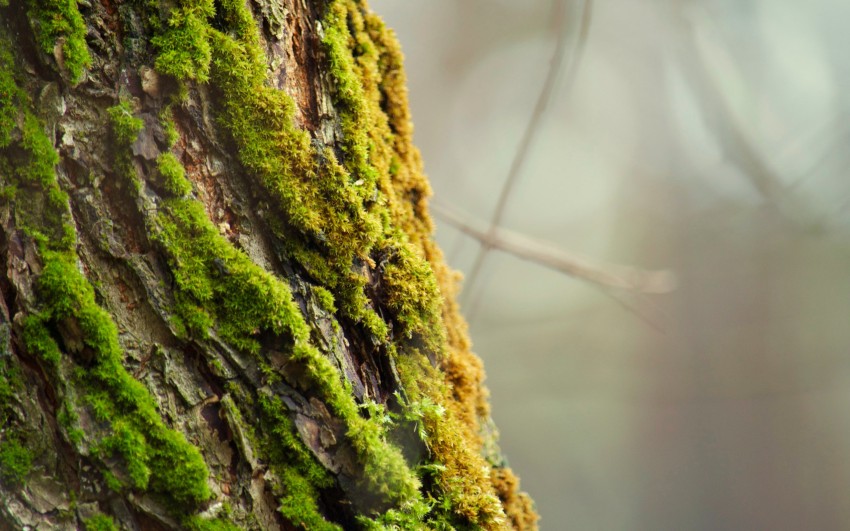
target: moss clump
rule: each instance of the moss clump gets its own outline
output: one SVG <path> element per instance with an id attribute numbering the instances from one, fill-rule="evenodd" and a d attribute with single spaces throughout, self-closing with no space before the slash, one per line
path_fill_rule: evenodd
<path id="1" fill-rule="evenodd" d="M 20 369 L 8 348 L 10 330 L 8 325 L 0 325 L 0 484 L 5 483 L 16 485 L 22 483 L 31 471 L 34 458 L 34 453 L 30 445 L 26 444 L 24 432 L 19 424 L 18 414 L 13 406 L 17 399 L 25 394 L 25 386 Z"/>
<path id="2" fill-rule="evenodd" d="M 214 16 L 215 10 L 213 0 L 183 0 L 171 12 L 167 19 L 164 32 L 150 40 L 158 52 L 155 64 L 156 70 L 180 79 L 195 79 L 202 82 L 209 80 L 209 68 L 212 52 L 207 34 L 209 27 L 206 20 Z"/>
<path id="3" fill-rule="evenodd" d="M 178 141 L 180 136 L 172 116 L 171 105 L 167 105 L 160 113 L 160 123 L 163 129 L 167 144 L 169 148 L 173 147 Z"/>
<path id="4" fill-rule="evenodd" d="M 103 514 L 97 514 L 84 520 L 85 531 L 119 531 L 119 527 L 115 523 L 111 516 Z"/>
<path id="5" fill-rule="evenodd" d="M 139 182 L 132 178 L 135 172 L 131 147 L 144 127 L 144 122 L 133 114 L 133 107 L 130 101 L 123 99 L 117 104 L 107 109 L 110 120 L 111 130 L 116 149 L 113 154 L 116 173 L 128 179 L 137 194 L 139 191 Z"/>
<path id="6" fill-rule="evenodd" d="M 476 433 L 479 417 L 487 415 L 480 363 L 470 352 L 464 324 L 453 301 L 453 279 L 431 237 L 432 226 L 425 203 L 430 190 L 422 174 L 418 153 L 412 145 L 412 134 L 398 44 L 379 19 L 367 12 L 363 3 L 351 0 L 337 0 L 329 5 L 323 21 L 326 36 L 323 40 L 328 56 L 346 143 L 353 145 L 345 152 L 347 164 L 358 164 L 363 158 L 360 147 L 369 146 L 368 161 L 379 170 L 378 188 L 387 199 L 391 227 L 396 227 L 383 244 L 386 302 L 408 333 L 423 339 L 425 353 L 402 343 L 394 347 L 405 354 L 397 358 L 398 369 L 411 403 L 427 400 L 447 406 L 446 414 L 423 419 L 433 460 L 441 468 L 431 482 L 434 498 L 439 500 L 428 517 L 431 521 L 450 521 L 455 527 L 471 524 L 488 528 L 499 528 L 505 524 L 505 517 L 488 473 L 489 466 L 480 455 L 481 442 Z M 429 352 L 440 355 L 445 374 L 435 372 L 422 354 Z"/>
<path id="7" fill-rule="evenodd" d="M 12 140 L 11 133 L 16 126 L 16 121 L 19 114 L 19 110 L 23 96 L 15 81 L 12 68 L 14 64 L 14 58 L 9 50 L 4 46 L 0 46 L 0 148 L 8 147 Z"/>
<path id="8" fill-rule="evenodd" d="M 130 375 L 122 365 L 123 352 L 118 341 L 118 331 L 108 313 L 96 304 L 93 290 L 76 265 L 76 257 L 71 253 L 43 251 L 44 269 L 38 281 L 39 292 L 45 307 L 43 316 L 54 321 L 74 320 L 79 328 L 91 365 L 85 372 L 81 382 L 97 417 L 110 423 L 111 434 L 97 444 L 97 452 L 101 457 L 116 456 L 122 458 L 128 487 L 158 494 L 174 508 L 184 510 L 207 500 L 211 496 L 206 481 L 208 472 L 198 449 L 188 443 L 182 435 L 166 427 L 156 410 L 155 404 L 147 389 Z"/>
<path id="9" fill-rule="evenodd" d="M 133 114 L 133 108 L 129 101 L 124 100 L 106 110 L 111 120 L 113 133 L 117 144 L 122 147 L 127 146 L 133 143 L 144 126 L 144 122 Z"/>
<path id="10" fill-rule="evenodd" d="M 283 516 L 296 525 L 306 530 L 329 531 L 339 531 L 339 526 L 326 521 L 319 511 L 317 502 L 319 489 L 331 487 L 334 483 L 333 478 L 316 459 L 300 438 L 294 424 L 280 399 L 272 396 L 260 395 L 258 402 L 261 422 L 264 428 L 260 437 L 260 447 L 271 463 L 274 471 L 280 479 L 284 493 L 280 500 L 279 510 Z"/>
<path id="11" fill-rule="evenodd" d="M 61 353 L 56 342 L 45 325 L 44 321 L 39 315 L 28 315 L 23 322 L 23 337 L 24 343 L 28 351 L 38 355 L 46 362 L 50 365 L 54 365 L 58 364 L 61 358 Z"/>
<path id="12" fill-rule="evenodd" d="M 287 286 L 255 264 L 220 235 L 207 217 L 200 202 L 190 199 L 168 199 L 157 219 L 160 230 L 156 237 L 169 255 L 177 287 L 178 315 L 183 323 L 193 322 L 213 325 L 222 337 L 235 346 L 251 352 L 260 352 L 256 336 L 263 330 L 292 337 L 292 360 L 304 364 L 311 379 L 331 408 L 349 427 L 348 435 L 364 466 L 364 488 L 393 500 L 405 501 L 417 497 L 418 482 L 407 466 L 399 450 L 391 446 L 382 427 L 360 416 L 353 398 L 335 366 L 310 343 L 310 331 Z"/>
<path id="13" fill-rule="evenodd" d="M 298 327 L 300 314 L 291 299 L 291 295 L 286 287 L 240 252 L 221 236 L 209 220 L 200 202 L 192 199 L 169 199 L 163 203 L 162 213 L 156 218 L 161 231 L 155 236 L 170 256 L 175 282 L 178 287 L 178 314 L 190 331 L 203 337 L 209 327 L 214 326 L 225 339 L 240 348 L 253 352 L 258 352 L 257 334 L 265 330 L 280 334 Z M 183 176 L 180 186 L 185 187 L 188 183 Z"/>
<path id="14" fill-rule="evenodd" d="M 328 290 L 320 286 L 314 286 L 313 292 L 317 298 L 322 309 L 332 314 L 336 312 L 335 300 L 332 293 Z"/>
<path id="15" fill-rule="evenodd" d="M 34 457 L 32 450 L 15 438 L 9 438 L 4 440 L 0 440 L 0 478 L 12 484 L 18 484 L 24 481 L 24 480 L 31 471 Z"/>
<path id="16" fill-rule="evenodd" d="M 329 61 L 329 73 L 334 81 L 335 99 L 340 115 L 340 124 L 343 131 L 343 149 L 345 165 L 353 173 L 374 175 L 374 185 L 385 199 L 386 208 L 381 214 L 385 225 L 382 237 L 376 240 L 377 251 L 387 263 L 383 275 L 388 307 L 408 336 L 416 334 L 427 343 L 429 349 L 438 353 L 443 349 L 443 326 L 440 313 L 441 297 L 430 265 L 425 259 L 425 253 L 411 244 L 411 239 L 430 241 L 430 233 L 421 234 L 409 229 L 411 225 L 407 198 L 413 190 L 423 201 L 430 191 L 422 177 L 403 190 L 398 190 L 391 179 L 399 175 L 399 153 L 392 152 L 398 145 L 381 105 L 390 97 L 380 91 L 382 53 L 367 31 L 367 23 L 363 13 L 365 7 L 349 1 L 335 1 L 329 5 L 323 20 L 325 31 L 323 42 Z M 423 228 L 429 232 L 430 224 Z"/>
<path id="17" fill-rule="evenodd" d="M 12 401 L 23 387 L 18 367 L 11 364 L 11 358 L 3 356 L 0 360 L 0 426 L 6 426 L 11 419 L 12 412 L 10 410 Z"/>
<path id="18" fill-rule="evenodd" d="M 37 41 L 45 53 L 52 54 L 57 42 L 62 42 L 62 53 L 64 64 L 71 76 L 72 82 L 77 82 L 82 79 L 85 69 L 91 65 L 91 58 L 85 41 L 86 31 L 85 21 L 79 11 L 77 0 L 28 0 L 29 7 L 28 14 L 32 22 Z"/>
<path id="19" fill-rule="evenodd" d="M 183 523 L 184 527 L 190 531 L 240 531 L 242 528 L 224 518 L 207 519 L 196 515 L 186 519 Z"/>
<path id="20" fill-rule="evenodd" d="M 189 195 L 192 191 L 191 183 L 185 178 L 185 170 L 173 153 L 168 152 L 160 155 L 157 160 L 158 168 L 163 179 L 165 188 L 169 193 L 178 197 Z"/>
<path id="21" fill-rule="evenodd" d="M 259 44 L 256 25 L 242 2 L 230 0 L 222 3 L 220 17 L 231 22 L 238 38 L 213 30 L 208 30 L 214 51 L 210 78 L 222 93 L 220 119 L 238 148 L 239 161 L 265 188 L 269 196 L 285 213 L 285 226 L 279 232 L 291 253 L 316 280 L 334 293 L 339 308 L 348 318 L 365 323 L 377 337 L 386 337 L 387 328 L 377 316 L 364 292 L 366 281 L 364 276 L 351 271 L 355 261 L 368 262 L 371 250 L 381 237 L 381 209 L 376 198 L 374 170 L 364 166 L 355 171 L 348 171 L 337 162 L 330 151 L 314 144 L 307 133 L 296 128 L 293 122 L 294 104 L 286 94 L 267 85 L 265 59 Z"/>

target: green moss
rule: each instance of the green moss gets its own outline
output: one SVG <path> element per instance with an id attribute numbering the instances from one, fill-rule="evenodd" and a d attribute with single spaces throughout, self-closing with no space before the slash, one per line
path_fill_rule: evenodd
<path id="1" fill-rule="evenodd" d="M 13 363 L 13 357 L 8 356 L 0 356 L 0 426 L 7 426 L 13 415 L 11 407 L 14 399 L 22 392 L 24 385 L 19 367 Z"/>
<path id="2" fill-rule="evenodd" d="M 386 304 L 395 314 L 409 337 L 415 332 L 430 340 L 429 348 L 439 349 L 444 339 L 440 333 L 442 328 L 441 313 L 441 300 L 436 280 L 430 266 L 412 251 L 410 246 L 403 245 L 395 248 L 389 247 L 387 251 L 389 255 L 383 269 L 383 274 L 387 295 Z"/>
<path id="3" fill-rule="evenodd" d="M 120 457 L 119 477 L 106 469 L 104 475 L 111 488 L 119 491 L 126 486 L 156 494 L 178 513 L 186 513 L 211 496 L 206 480 L 208 472 L 198 449 L 188 443 L 182 435 L 168 428 L 156 410 L 156 404 L 147 389 L 132 377 L 122 365 L 123 351 L 118 340 L 118 330 L 108 313 L 97 305 L 93 289 L 77 265 L 74 230 L 70 223 L 67 202 L 57 184 L 53 167 L 58 160 L 40 122 L 31 111 L 30 102 L 22 100 L 26 104 L 18 108 L 21 126 L 20 149 L 26 156 L 24 160 L 10 160 L 17 151 L 0 151 L 0 160 L 24 168 L 10 176 L 19 187 L 19 199 L 31 199 L 31 210 L 15 211 L 37 242 L 43 263 L 43 269 L 35 284 L 41 307 L 39 313 L 24 320 L 24 341 L 27 348 L 50 362 L 56 362 L 60 354 L 59 346 L 49 332 L 61 322 L 78 331 L 80 344 L 69 348 L 86 369 L 78 371 L 77 394 L 90 404 L 96 417 L 106 424 L 110 433 L 96 444 L 99 455 Z M 141 128 L 141 121 L 133 117 L 128 103 L 121 103 L 110 110 L 116 140 L 126 149 Z M 27 461 L 8 439 L 4 444 L 7 459 L 17 475 Z M 10 72 L 13 67 L 0 53 L 0 72 Z"/>
<path id="4" fill-rule="evenodd" d="M 115 523 L 111 516 L 103 514 L 97 514 L 84 520 L 85 531 L 119 531 L 119 527 Z"/>
<path id="5" fill-rule="evenodd" d="M 118 331 L 108 313 L 96 305 L 93 290 L 74 263 L 75 257 L 69 253 L 48 252 L 43 253 L 45 266 L 38 283 L 39 291 L 46 308 L 46 315 L 55 320 L 75 319 L 80 330 L 84 344 L 94 356 L 93 365 L 85 372 L 84 385 L 88 392 L 89 402 L 96 417 L 110 422 L 112 434 L 103 439 L 97 447 L 103 458 L 111 455 L 122 457 L 128 486 L 160 495 L 174 507 L 184 509 L 209 499 L 210 493 L 206 480 L 208 474 L 203 459 L 197 449 L 186 441 L 182 435 L 167 428 L 157 412 L 154 401 L 145 387 L 130 376 L 121 363 L 123 352 L 118 341 Z"/>
<path id="6" fill-rule="evenodd" d="M 117 144 L 121 147 L 128 146 L 137 140 L 138 133 L 144 128 L 144 122 L 139 118 L 134 116 L 132 106 L 129 101 L 123 100 L 116 105 L 107 109 L 111 121 L 113 133 Z"/>
<path id="7" fill-rule="evenodd" d="M 324 35 L 323 42 L 328 58 L 328 70 L 334 82 L 335 102 L 340 114 L 340 122 L 343 132 L 343 151 L 346 165 L 353 174 L 373 176 L 374 186 L 389 200 L 388 209 L 381 213 L 384 224 L 383 234 L 376 242 L 380 254 L 389 259 L 383 271 L 384 288 L 387 294 L 387 306 L 391 314 L 396 316 L 403 332 L 409 336 L 416 334 L 427 343 L 428 349 L 440 353 L 444 343 L 440 295 L 431 266 L 409 241 L 409 234 L 402 230 L 408 223 L 396 212 L 404 201 L 397 199 L 391 179 L 400 172 L 399 156 L 389 147 L 397 145 L 382 106 L 388 96 L 378 91 L 381 80 L 379 69 L 380 51 L 367 31 L 367 23 L 357 2 L 338 0 L 329 5 L 323 19 Z"/>
<path id="8" fill-rule="evenodd" d="M 23 326 L 23 339 L 25 345 L 29 351 L 38 355 L 50 365 L 54 365 L 58 364 L 61 358 L 61 353 L 57 344 L 46 327 L 43 319 L 37 315 L 29 315 L 24 319 Z"/>
<path id="9" fill-rule="evenodd" d="M 161 230 L 157 237 L 171 258 L 172 269 L 178 289 L 178 301 L 196 301 L 198 312 L 202 305 L 210 314 L 220 335 L 233 345 L 252 352 L 258 352 L 257 334 L 264 330 L 289 335 L 293 341 L 292 360 L 305 364 L 312 380 L 332 408 L 350 426 L 348 435 L 364 463 L 364 487 L 391 499 L 404 500 L 417 496 L 418 483 L 397 449 L 388 444 L 382 428 L 360 417 L 353 399 L 335 366 L 309 343 L 310 331 L 287 286 L 255 264 L 220 235 L 207 217 L 200 202 L 189 199 L 171 199 L 164 202 L 158 221 Z M 184 323 L 196 317 L 184 311 L 180 316 Z M 293 432 L 294 428 L 288 425 L 288 431 Z"/>
<path id="10" fill-rule="evenodd" d="M 243 2 L 222 2 L 222 17 L 240 22 L 236 32 L 240 39 L 210 29 L 210 36 L 214 50 L 211 73 L 213 83 L 223 94 L 220 119 L 237 145 L 240 162 L 261 182 L 269 195 L 287 215 L 280 234 L 290 247 L 290 252 L 315 279 L 333 291 L 340 309 L 354 321 L 361 321 L 368 325 L 377 324 L 370 301 L 364 295 L 365 277 L 351 271 L 354 261 L 367 261 L 374 243 L 380 239 L 381 223 L 380 208 L 375 200 L 374 171 L 365 167 L 351 173 L 340 165 L 330 151 L 312 143 L 306 132 L 297 129 L 293 123 L 294 104 L 285 93 L 266 85 L 265 59 L 259 46 L 256 28 Z M 386 326 L 379 326 L 372 332 L 383 338 Z"/>
<path id="11" fill-rule="evenodd" d="M 264 329 L 280 334 L 298 327 L 296 315 L 300 316 L 287 287 L 263 270 L 221 236 L 209 220 L 200 202 L 189 199 L 171 199 L 164 202 L 162 212 L 157 219 L 161 230 L 156 236 L 170 255 L 175 281 L 179 289 L 177 311 L 190 330 L 198 332 L 214 324 L 222 337 L 238 347 L 255 353 L 259 347 L 255 337 Z"/>
<path id="12" fill-rule="evenodd" d="M 27 477 L 31 470 L 34 457 L 32 450 L 15 438 L 8 438 L 4 440 L 0 440 L 0 476 L 3 480 L 13 484 L 19 484 Z"/>
<path id="13" fill-rule="evenodd" d="M 201 205 L 195 201 L 178 199 L 166 201 L 159 222 L 162 229 L 159 239 L 170 255 L 176 283 L 186 298 L 211 311 L 220 335 L 239 348 L 256 352 L 259 346 L 253 336 L 263 330 L 288 334 L 293 340 L 292 358 L 306 367 L 311 379 L 331 408 L 348 426 L 348 437 L 364 465 L 363 488 L 399 503 L 418 498 L 418 481 L 405 462 L 399 450 L 388 443 L 382 427 L 360 416 L 353 398 L 335 366 L 309 343 L 309 328 L 285 285 L 258 267 L 221 237 L 209 221 Z M 349 270 L 354 255 L 369 245 L 370 234 L 380 225 L 366 222 L 357 191 L 342 168 L 334 163 L 330 174 L 314 177 L 315 165 L 308 136 L 292 125 L 292 103 L 286 95 L 265 85 L 265 70 L 257 43 L 256 28 L 243 3 L 223 2 L 221 16 L 234 23 L 242 42 L 211 28 L 205 30 L 214 43 L 212 79 L 227 97 L 223 98 L 222 123 L 228 124 L 234 138 L 240 145 L 240 158 L 262 181 L 290 214 L 290 221 L 305 233 L 320 234 L 338 241 L 334 251 L 336 268 Z"/>
<path id="14" fill-rule="evenodd" d="M 227 519 L 223 518 L 208 519 L 195 515 L 184 521 L 184 527 L 190 531 L 239 531 L 243 529 Z"/>
<path id="15" fill-rule="evenodd" d="M 112 434 L 100 441 L 96 449 L 96 453 L 104 458 L 120 455 L 124 460 L 129 483 L 133 488 L 143 491 L 147 489 L 151 474 L 151 469 L 147 464 L 149 460 L 146 442 L 142 434 L 123 421 L 112 422 Z"/>
<path id="16" fill-rule="evenodd" d="M 85 434 L 79 424 L 79 416 L 69 401 L 65 400 L 62 404 L 57 414 L 57 420 L 60 426 L 66 431 L 69 441 L 75 445 L 79 445 L 83 440 Z"/>
<path id="17" fill-rule="evenodd" d="M 157 160 L 158 168 L 163 179 L 166 190 L 173 195 L 180 197 L 188 195 L 192 192 L 192 188 L 191 184 L 186 178 L 184 169 L 173 153 L 168 152 L 160 155 Z"/>
<path id="18" fill-rule="evenodd" d="M 32 112 L 27 95 L 21 90 L 17 82 L 17 68 L 6 38 L 0 38 L 0 101 L 0 154 L 0 171 L 5 177 L 3 194 L 8 197 L 14 209 L 18 224 L 25 232 L 54 249 L 66 249 L 73 246 L 75 236 L 68 223 L 67 196 L 56 184 L 53 169 L 59 159 L 40 121 Z M 13 131 L 17 140 L 12 143 Z"/>
<path id="19" fill-rule="evenodd" d="M 290 521 L 305 530 L 331 531 L 341 529 L 324 519 L 317 506 L 318 490 L 332 486 L 333 479 L 301 440 L 293 423 L 279 398 L 260 394 L 258 402 L 261 422 L 264 428 L 259 436 L 261 449 L 268 458 L 281 481 L 284 492 L 280 500 L 279 512 Z"/>
<path id="20" fill-rule="evenodd" d="M 172 116 L 171 104 L 169 104 L 163 108 L 160 114 L 160 123 L 163 129 L 169 148 L 173 147 L 179 139 L 179 134 Z"/>
<path id="21" fill-rule="evenodd" d="M 178 7 L 174 7 L 167 19 L 165 31 L 151 40 L 158 52 L 155 65 L 159 72 L 173 76 L 179 79 L 195 79 L 202 82 L 209 79 L 209 67 L 212 53 L 207 33 L 210 29 L 206 21 L 215 15 L 213 0 L 183 0 Z"/>
<path id="22" fill-rule="evenodd" d="M 391 509 L 375 518 L 359 517 L 358 522 L 364 530 L 371 531 L 421 531 L 444 530 L 454 530 L 453 526 L 435 526 L 433 521 L 429 521 L 432 506 L 425 502 L 417 502 L 401 510 Z"/>
<path id="23" fill-rule="evenodd" d="M 64 64 L 70 74 L 73 82 L 79 81 L 83 76 L 84 70 L 91 65 L 91 58 L 85 41 L 86 27 L 84 20 L 78 9 L 77 0 L 28 0 L 29 8 L 28 13 L 32 21 L 37 41 L 45 53 L 52 54 L 56 43 L 62 40 L 62 49 Z"/>
<path id="24" fill-rule="evenodd" d="M 336 312 L 335 300 L 332 293 L 328 290 L 320 286 L 314 286 L 313 291 L 319 302 L 319 303 L 324 310 L 332 314 Z"/>
<path id="25" fill-rule="evenodd" d="M 9 50 L 5 47 L 0 47 L 0 148 L 5 148 L 11 143 L 11 132 L 15 128 L 20 106 L 22 95 L 14 79 L 13 72 L 14 58 Z"/>
<path id="26" fill-rule="evenodd" d="M 33 114 L 25 113 L 24 124 L 22 131 L 22 146 L 31 153 L 31 162 L 27 167 L 22 169 L 21 174 L 25 182 L 34 182 L 46 187 L 54 180 L 54 168 L 59 159 L 49 139 L 44 133 L 40 122 Z M 61 197 L 61 190 L 51 188 L 55 197 Z M 53 206 L 61 207 L 65 201 L 61 201 Z"/>

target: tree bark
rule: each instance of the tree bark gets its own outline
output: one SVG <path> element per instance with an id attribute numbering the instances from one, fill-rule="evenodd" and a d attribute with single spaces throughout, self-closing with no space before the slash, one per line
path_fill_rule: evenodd
<path id="1" fill-rule="evenodd" d="M 455 300 L 455 279 L 434 243 L 427 208 L 428 187 L 412 137 L 401 55 L 394 37 L 361 0 L 0 0 L 0 395 L 0 529 L 536 529 L 536 513 L 497 448 L 479 359 L 473 355 Z"/>

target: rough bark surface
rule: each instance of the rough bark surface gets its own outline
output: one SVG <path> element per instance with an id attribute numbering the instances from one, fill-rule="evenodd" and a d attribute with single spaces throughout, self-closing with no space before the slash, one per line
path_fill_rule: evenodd
<path id="1" fill-rule="evenodd" d="M 393 36 L 363 2 L 284 0 L 0 0 L 0 497 L 0 529 L 535 529 L 537 516 L 497 449 L 479 360 L 473 355 L 455 303 L 455 280 L 432 241 L 426 201 L 429 191 L 412 138 L 400 53 Z"/>

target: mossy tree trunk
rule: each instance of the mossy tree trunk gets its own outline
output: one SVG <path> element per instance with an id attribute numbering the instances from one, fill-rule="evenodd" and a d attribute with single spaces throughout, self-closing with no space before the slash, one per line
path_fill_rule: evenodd
<path id="1" fill-rule="evenodd" d="M 426 204 L 429 189 L 413 146 L 400 53 L 393 36 L 362 2 L 351 0 L 0 0 L 0 387 L 0 529 L 534 529 L 537 516 L 497 450 L 478 359 L 472 353 L 455 304 L 454 279 L 433 242 Z"/>

